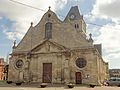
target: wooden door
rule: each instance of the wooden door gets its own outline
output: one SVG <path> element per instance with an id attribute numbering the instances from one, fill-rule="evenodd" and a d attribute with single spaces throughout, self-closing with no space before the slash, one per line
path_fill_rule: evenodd
<path id="1" fill-rule="evenodd" d="M 51 83 L 52 81 L 52 63 L 43 63 L 43 83 Z"/>
<path id="2" fill-rule="evenodd" d="M 76 76 L 75 74 L 76 78 L 76 84 L 82 84 L 82 79 L 81 72 L 76 72 Z"/>

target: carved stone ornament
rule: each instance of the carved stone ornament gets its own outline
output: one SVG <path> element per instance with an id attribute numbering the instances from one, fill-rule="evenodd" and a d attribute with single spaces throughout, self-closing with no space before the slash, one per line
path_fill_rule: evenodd
<path id="1" fill-rule="evenodd" d="M 72 54 L 68 51 L 64 52 L 64 53 L 66 57 L 70 57 L 71 55 Z"/>

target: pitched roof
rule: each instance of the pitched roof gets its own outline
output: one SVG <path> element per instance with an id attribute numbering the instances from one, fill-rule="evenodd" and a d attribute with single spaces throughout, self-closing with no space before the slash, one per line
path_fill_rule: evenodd
<path id="1" fill-rule="evenodd" d="M 75 18 L 73 19 L 77 20 L 81 18 L 80 12 L 79 11 L 78 6 L 75 6 L 71 7 L 71 8 L 66 17 L 64 21 L 69 20 L 70 17 L 73 13 L 75 16 Z"/>

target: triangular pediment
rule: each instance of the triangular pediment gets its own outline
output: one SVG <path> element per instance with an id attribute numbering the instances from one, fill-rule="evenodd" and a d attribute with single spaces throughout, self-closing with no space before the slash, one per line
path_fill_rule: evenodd
<path id="1" fill-rule="evenodd" d="M 40 44 L 34 48 L 33 47 L 32 52 L 46 53 L 51 52 L 58 52 L 66 50 L 67 48 L 55 42 L 49 41 L 50 40 L 46 40 L 44 41 Z"/>

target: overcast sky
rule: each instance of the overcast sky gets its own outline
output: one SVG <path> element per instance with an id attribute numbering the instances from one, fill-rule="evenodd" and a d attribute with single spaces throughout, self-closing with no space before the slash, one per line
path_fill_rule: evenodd
<path id="1" fill-rule="evenodd" d="M 33 22 L 35 26 L 38 22 L 39 22 L 43 14 L 47 11 L 49 6 L 51 6 L 51 10 L 55 12 L 62 21 L 66 15 L 71 7 L 72 6 L 78 5 L 80 10 L 80 13 L 83 15 L 87 25 L 87 32 L 88 34 L 91 33 L 93 34 L 94 43 L 100 43 L 102 44 L 103 52 L 103 59 L 107 62 L 109 62 L 109 68 L 120 68 L 120 0 L 16 0 L 16 1 L 35 7 L 43 10 L 40 10 L 34 9 L 26 6 L 15 3 L 10 0 L 0 0 L 0 57 L 6 58 L 9 53 L 11 53 L 14 39 L 15 41 L 16 39 L 18 44 L 19 42 L 25 34 L 29 27 L 30 27 L 30 23 Z"/>

